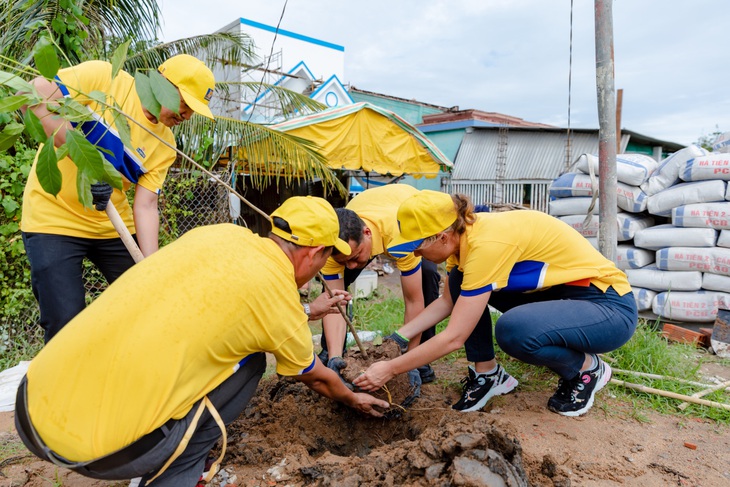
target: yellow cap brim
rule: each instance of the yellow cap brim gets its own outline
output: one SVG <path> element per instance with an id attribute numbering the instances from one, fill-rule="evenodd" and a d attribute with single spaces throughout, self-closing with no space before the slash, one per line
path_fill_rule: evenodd
<path id="1" fill-rule="evenodd" d="M 215 119 L 209 107 L 182 89 L 179 90 L 186 104 L 195 112 L 212 120 L 216 120 Z"/>
<path id="2" fill-rule="evenodd" d="M 352 250 L 349 244 L 343 240 L 338 238 L 337 238 L 335 242 L 335 247 L 338 251 L 344 255 L 348 256 L 350 255 Z"/>

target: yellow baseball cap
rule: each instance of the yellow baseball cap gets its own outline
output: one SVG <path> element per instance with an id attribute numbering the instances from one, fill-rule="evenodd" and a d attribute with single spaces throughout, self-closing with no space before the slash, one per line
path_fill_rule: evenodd
<path id="1" fill-rule="evenodd" d="M 295 196 L 287 199 L 272 213 L 271 217 L 278 217 L 286 221 L 291 229 L 291 234 L 272 225 L 272 234 L 301 246 L 313 247 L 321 245 L 326 246 L 333 246 L 344 255 L 348 255 L 352 252 L 349 244 L 338 237 L 339 233 L 339 222 L 336 213 L 330 203 L 323 198 L 308 196 Z"/>
<path id="2" fill-rule="evenodd" d="M 398 210 L 397 217 L 400 234 L 393 239 L 388 247 L 388 253 L 395 257 L 401 257 L 413 252 L 427 238 L 442 232 L 450 227 L 457 220 L 457 214 L 450 194 L 428 190 L 422 190 L 403 201 Z"/>
<path id="3" fill-rule="evenodd" d="M 201 61 L 193 56 L 185 54 L 179 54 L 168 59 L 159 66 L 158 71 L 179 89 L 182 97 L 187 105 L 195 112 L 211 119 L 215 119 L 208 105 L 215 89 L 215 78 L 210 69 Z"/>

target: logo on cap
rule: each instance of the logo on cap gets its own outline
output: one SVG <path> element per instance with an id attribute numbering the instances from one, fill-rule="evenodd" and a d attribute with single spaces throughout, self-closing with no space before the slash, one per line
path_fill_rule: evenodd
<path id="1" fill-rule="evenodd" d="M 213 94 L 213 90 L 209 88 L 208 89 L 205 96 L 204 95 L 205 100 L 209 102 L 211 99 Z"/>

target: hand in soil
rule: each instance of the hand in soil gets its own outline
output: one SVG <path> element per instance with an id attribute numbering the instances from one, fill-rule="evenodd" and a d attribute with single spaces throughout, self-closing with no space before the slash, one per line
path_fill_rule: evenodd
<path id="1" fill-rule="evenodd" d="M 372 363 L 365 372 L 353 380 L 353 384 L 363 390 L 369 391 L 373 391 L 380 388 L 395 376 L 391 369 L 390 362 L 389 360 Z"/>
<path id="2" fill-rule="evenodd" d="M 383 417 L 383 411 L 387 410 L 390 406 L 388 402 L 377 398 L 365 393 L 354 393 L 355 398 L 355 402 L 349 406 L 363 413 L 376 417 Z"/>

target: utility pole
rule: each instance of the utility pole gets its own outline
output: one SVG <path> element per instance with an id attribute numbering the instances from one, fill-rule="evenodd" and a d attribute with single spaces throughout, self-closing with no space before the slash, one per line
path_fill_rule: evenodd
<path id="1" fill-rule="evenodd" d="M 617 229 L 617 206 L 616 139 L 616 101 L 614 87 L 614 58 L 613 43 L 612 0 L 595 0 L 596 73 L 599 126 L 599 203 L 600 207 L 599 238 L 599 251 L 608 259 L 616 263 Z"/>

